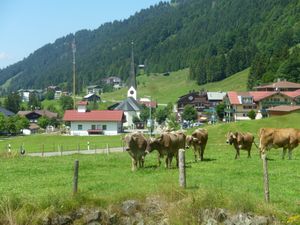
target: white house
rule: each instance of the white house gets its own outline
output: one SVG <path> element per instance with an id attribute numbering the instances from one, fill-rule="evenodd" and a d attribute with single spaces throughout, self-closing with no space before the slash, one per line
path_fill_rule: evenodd
<path id="1" fill-rule="evenodd" d="M 125 119 L 124 112 L 120 110 L 98 110 L 86 111 L 87 102 L 78 102 L 78 110 L 66 110 L 63 119 L 66 122 L 70 122 L 70 134 L 75 135 L 84 136 L 93 134 L 116 135 L 121 132 L 122 132 L 123 128 L 123 123 Z"/>

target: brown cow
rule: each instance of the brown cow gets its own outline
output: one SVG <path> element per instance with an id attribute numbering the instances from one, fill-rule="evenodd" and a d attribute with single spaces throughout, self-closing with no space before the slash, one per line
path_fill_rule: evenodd
<path id="1" fill-rule="evenodd" d="M 192 145 L 193 145 L 195 160 L 197 163 L 197 151 L 198 153 L 198 159 L 202 161 L 203 161 L 204 158 L 203 157 L 205 148 L 207 143 L 208 137 L 208 133 L 206 129 L 204 129 L 198 128 L 200 129 L 196 129 L 192 134 L 193 135 L 188 135 L 186 138 L 186 147 L 188 148 Z"/>
<path id="2" fill-rule="evenodd" d="M 132 134 L 128 134 L 124 137 L 125 145 L 125 150 L 128 151 L 128 152 L 132 159 L 132 171 L 136 170 L 137 166 L 137 163 L 139 163 L 139 167 L 143 167 L 144 165 L 144 158 L 146 154 L 145 152 L 147 145 L 147 141 L 143 134 L 139 133 L 134 133 Z"/>
<path id="3" fill-rule="evenodd" d="M 236 154 L 235 159 L 239 158 L 240 156 L 240 150 L 244 150 L 248 151 L 248 158 L 252 157 L 251 156 L 251 152 L 252 144 L 253 142 L 256 146 L 257 147 L 256 143 L 254 141 L 254 137 L 251 133 L 247 132 L 246 133 L 236 132 L 229 132 L 227 135 L 227 139 L 226 143 L 230 144 L 231 145 L 233 144 L 236 150 Z"/>
<path id="4" fill-rule="evenodd" d="M 300 131 L 299 129 L 289 128 L 261 128 L 259 132 L 260 142 L 260 146 L 259 146 L 261 154 L 265 154 L 267 149 L 268 150 L 272 148 L 278 149 L 276 148 L 283 148 L 282 159 L 284 159 L 286 152 L 287 148 L 289 151 L 289 159 L 293 158 L 292 157 L 292 150 L 298 146 L 300 141 Z"/>
<path id="5" fill-rule="evenodd" d="M 161 163 L 160 158 L 164 157 L 166 154 L 166 159 L 165 164 L 166 168 L 171 168 L 171 163 L 174 156 L 176 157 L 177 164 L 176 164 L 178 167 L 178 150 L 180 149 L 184 149 L 185 147 L 185 143 L 186 135 L 182 132 L 178 131 L 180 132 L 165 132 L 161 134 L 159 138 L 153 138 L 148 141 L 147 149 L 146 152 L 149 153 L 153 151 L 153 150 L 157 150 L 159 154 L 158 157 L 158 165 L 160 166 Z"/>

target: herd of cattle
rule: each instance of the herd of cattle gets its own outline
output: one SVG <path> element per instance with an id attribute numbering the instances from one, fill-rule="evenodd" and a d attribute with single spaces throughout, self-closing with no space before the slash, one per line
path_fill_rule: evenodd
<path id="1" fill-rule="evenodd" d="M 138 166 L 143 168 L 145 156 L 155 150 L 158 150 L 158 167 L 161 163 L 161 158 L 166 156 L 165 163 L 166 168 L 171 168 L 171 163 L 174 156 L 178 167 L 178 155 L 179 149 L 184 149 L 193 146 L 195 158 L 195 161 L 199 160 L 203 161 L 204 153 L 208 138 L 208 133 L 206 129 L 196 129 L 191 135 L 187 135 L 182 131 L 163 132 L 159 137 L 147 139 L 142 133 L 136 133 L 128 134 L 124 137 L 125 147 L 132 159 L 132 170 L 134 171 Z M 234 146 L 236 153 L 235 160 L 240 156 L 240 150 L 244 150 L 248 151 L 248 157 L 251 157 L 251 152 L 252 144 L 254 143 L 256 147 L 260 149 L 260 154 L 265 154 L 268 149 L 275 148 L 283 148 L 283 153 L 282 158 L 284 159 L 287 148 L 289 152 L 289 158 L 291 160 L 292 150 L 298 146 L 300 142 L 300 130 L 292 128 L 260 128 L 259 135 L 260 142 L 258 147 L 254 141 L 254 136 L 248 132 L 227 132 L 227 143 Z"/>

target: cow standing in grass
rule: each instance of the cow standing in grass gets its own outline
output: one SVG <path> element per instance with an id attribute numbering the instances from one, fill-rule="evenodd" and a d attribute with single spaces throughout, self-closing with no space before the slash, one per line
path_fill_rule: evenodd
<path id="1" fill-rule="evenodd" d="M 293 158 L 292 157 L 292 150 L 298 146 L 300 141 L 300 131 L 299 129 L 289 128 L 261 128 L 259 132 L 260 142 L 260 146 L 259 146 L 261 154 L 265 154 L 267 150 L 268 150 L 272 148 L 278 149 L 276 148 L 283 148 L 282 159 L 284 159 L 286 152 L 287 148 L 289 152 L 289 159 Z"/>
<path id="2" fill-rule="evenodd" d="M 188 135 L 186 138 L 186 147 L 188 148 L 191 146 L 193 146 L 195 158 L 196 163 L 197 161 L 197 152 L 198 154 L 198 159 L 202 161 L 204 160 L 204 152 L 208 139 L 208 133 L 206 129 L 204 129 L 198 128 L 200 129 L 196 129 L 192 134 L 193 135 Z"/>
<path id="3" fill-rule="evenodd" d="M 139 133 L 135 133 L 131 134 L 127 134 L 124 138 L 125 146 L 125 150 L 128 152 L 132 159 L 132 171 L 135 171 L 137 167 L 137 166 L 142 167 L 144 167 L 144 158 L 146 153 L 145 152 L 147 145 L 147 141 L 143 134 Z"/>
<path id="4" fill-rule="evenodd" d="M 159 154 L 158 157 L 158 165 L 159 167 L 161 163 L 160 158 L 162 158 L 167 155 L 165 163 L 166 168 L 171 168 L 171 164 L 173 157 L 175 157 L 177 162 L 176 164 L 178 168 L 178 151 L 179 149 L 183 149 L 185 148 L 185 144 L 186 136 L 183 132 L 179 131 L 176 132 L 165 132 L 161 134 L 159 138 L 153 138 L 149 139 L 146 152 L 149 153 L 153 151 L 153 150 L 157 150 Z"/>
<path id="5" fill-rule="evenodd" d="M 243 133 L 239 132 L 229 132 L 227 135 L 227 139 L 226 143 L 233 145 L 236 150 L 236 154 L 235 159 L 239 158 L 240 156 L 240 150 L 246 150 L 248 153 L 248 158 L 251 158 L 251 150 L 253 142 L 257 148 L 257 146 L 254 141 L 254 137 L 251 133 L 247 132 Z"/>

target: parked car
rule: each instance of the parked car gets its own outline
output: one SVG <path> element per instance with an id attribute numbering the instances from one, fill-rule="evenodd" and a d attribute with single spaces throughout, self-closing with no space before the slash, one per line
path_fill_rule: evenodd
<path id="1" fill-rule="evenodd" d="M 196 127 L 204 125 L 203 123 L 199 122 L 195 122 L 194 124 L 193 122 L 193 127 Z"/>

